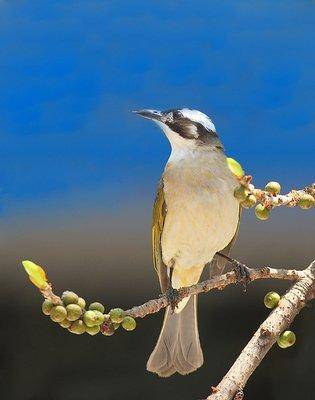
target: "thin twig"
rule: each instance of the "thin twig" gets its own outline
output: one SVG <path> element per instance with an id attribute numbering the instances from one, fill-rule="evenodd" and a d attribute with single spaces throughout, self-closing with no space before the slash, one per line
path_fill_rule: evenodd
<path id="1" fill-rule="evenodd" d="M 238 274 L 235 270 L 233 270 L 222 275 L 212 278 L 191 286 L 179 289 L 178 297 L 178 301 L 190 296 L 208 292 L 214 289 L 221 290 L 232 284 L 239 283 Z M 294 269 L 276 269 L 268 267 L 263 267 L 255 269 L 246 267 L 248 274 L 248 283 L 260 279 L 275 279 L 295 281 L 304 277 L 304 272 Z M 156 313 L 171 304 L 165 293 L 159 297 L 148 301 L 139 306 L 135 306 L 130 309 L 125 310 L 125 313 L 135 318 L 142 318 L 150 314 Z M 50 283 L 45 289 L 41 291 L 43 297 L 49 300 L 54 304 L 62 304 L 60 297 L 53 292 L 52 286 Z M 224 255 L 230 262 L 239 264 L 245 267 L 245 265 L 229 257 Z"/>
<path id="2" fill-rule="evenodd" d="M 283 206 L 294 207 L 298 205 L 302 197 L 306 194 L 311 195 L 315 200 L 315 183 L 298 190 L 293 189 L 286 194 L 282 194 L 274 195 L 265 190 L 259 189 L 254 186 L 252 182 L 252 176 L 248 175 L 244 175 L 244 176 L 238 179 L 240 183 L 247 188 L 248 192 L 256 197 L 257 201 L 264 205 L 270 209 L 274 207 Z"/>
<path id="3" fill-rule="evenodd" d="M 179 301 L 186 297 L 208 292 L 214 289 L 222 290 L 227 286 L 233 284 L 238 283 L 238 274 L 234 270 L 224 274 L 191 286 L 179 289 L 179 295 L 178 299 Z M 260 279 L 277 279 L 295 281 L 304 276 L 304 272 L 293 269 L 276 269 L 268 267 L 262 267 L 257 269 L 248 268 L 248 282 Z M 152 300 L 150 300 L 139 306 L 132 307 L 131 309 L 125 310 L 127 314 L 135 318 L 142 318 L 150 314 L 158 312 L 169 305 L 169 301 L 166 295 L 161 295 L 160 297 Z"/>

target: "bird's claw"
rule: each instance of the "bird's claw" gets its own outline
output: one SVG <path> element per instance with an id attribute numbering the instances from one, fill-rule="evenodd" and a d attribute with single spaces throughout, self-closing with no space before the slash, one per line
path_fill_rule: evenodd
<path id="1" fill-rule="evenodd" d="M 236 261 L 234 270 L 236 275 L 237 282 L 242 284 L 243 286 L 243 291 L 246 292 L 247 290 L 247 285 L 249 284 L 250 280 L 250 272 L 249 268 L 245 265 L 241 263 Z"/>
<path id="2" fill-rule="evenodd" d="M 171 310 L 173 313 L 176 307 L 177 309 L 178 304 L 180 300 L 180 293 L 178 289 L 175 289 L 171 286 L 167 289 L 166 293 L 167 301 L 168 299 L 171 309 Z"/>

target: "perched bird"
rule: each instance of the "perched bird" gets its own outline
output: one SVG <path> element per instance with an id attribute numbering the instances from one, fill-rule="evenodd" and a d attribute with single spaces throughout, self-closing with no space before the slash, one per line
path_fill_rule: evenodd
<path id="1" fill-rule="evenodd" d="M 228 167 L 224 150 L 213 123 L 209 117 L 200 111 L 185 108 L 164 111 L 148 110 L 134 111 L 141 116 L 153 120 L 162 128 L 171 145 L 171 153 L 162 176 L 154 204 L 152 234 L 154 265 L 158 275 L 162 293 L 197 283 L 205 266 L 210 263 L 210 275 L 214 276 L 223 272 L 225 260 L 216 256 L 216 252 L 222 251 L 227 255 L 237 236 L 240 215 L 240 206 L 233 193 L 238 184 L 236 179 Z M 184 375 L 196 370 L 203 364 L 203 354 L 200 344 L 197 320 L 197 309 L 196 296 L 181 300 L 173 311 L 169 306 L 166 310 L 162 329 L 156 345 L 147 363 L 147 369 L 163 377 L 167 377 L 177 372 Z"/>

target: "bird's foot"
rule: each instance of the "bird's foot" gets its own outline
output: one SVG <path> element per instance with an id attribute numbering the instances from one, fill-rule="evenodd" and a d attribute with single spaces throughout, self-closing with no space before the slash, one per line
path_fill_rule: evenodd
<path id="1" fill-rule="evenodd" d="M 180 298 L 180 294 L 179 290 L 174 288 L 171 286 L 170 285 L 166 291 L 166 296 L 171 308 L 172 314 L 178 305 L 178 304 L 181 299 Z"/>
<path id="2" fill-rule="evenodd" d="M 236 276 L 237 282 L 242 284 L 243 286 L 243 291 L 245 292 L 247 291 L 247 287 L 250 281 L 250 269 L 245 265 L 235 260 L 234 261 L 234 265 L 235 265 L 234 269 Z"/>

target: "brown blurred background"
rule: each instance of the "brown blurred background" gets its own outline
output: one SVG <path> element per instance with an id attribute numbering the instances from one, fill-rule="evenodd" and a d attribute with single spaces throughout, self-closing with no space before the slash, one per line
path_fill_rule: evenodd
<path id="1" fill-rule="evenodd" d="M 95 337 L 71 335 L 41 314 L 40 308 L 42 299 L 36 289 L 29 283 L 21 265 L 22 257 L 44 265 L 57 293 L 67 289 L 74 290 L 89 301 L 100 300 L 109 307 L 136 305 L 159 294 L 156 277 L 151 265 L 150 234 L 151 200 L 145 199 L 144 203 L 132 204 L 109 213 L 99 210 L 71 208 L 47 217 L 43 215 L 9 219 L 2 222 L 1 246 L 2 266 L 0 302 L 1 334 L 0 385 L 6 398 L 17 400 L 50 399 L 54 400 L 117 399 L 127 397 L 131 399 L 203 399 L 209 392 L 209 388 L 219 381 L 268 312 L 262 301 L 267 290 L 274 289 L 283 293 L 288 286 L 286 282 L 270 281 L 252 283 L 245 295 L 240 286 L 230 287 L 223 291 L 199 296 L 199 317 L 201 339 L 205 355 L 205 364 L 200 370 L 186 377 L 174 376 L 168 379 L 161 379 L 147 372 L 145 366 L 147 358 L 155 343 L 162 321 L 162 313 L 139 320 L 137 330 L 129 333 L 119 329 L 112 338 L 99 335 Z M 291 209 L 275 210 L 270 221 L 262 222 L 255 219 L 251 210 L 245 213 L 238 242 L 232 255 L 251 266 L 265 265 L 304 268 L 314 256 L 313 241 L 315 230 L 311 212 Z M 311 399 L 314 386 L 312 377 L 314 346 L 313 334 L 315 327 L 314 308 L 310 305 L 297 317 L 292 327 L 297 336 L 297 344 L 284 351 L 275 345 L 246 387 L 246 397 L 258 399 Z"/>

